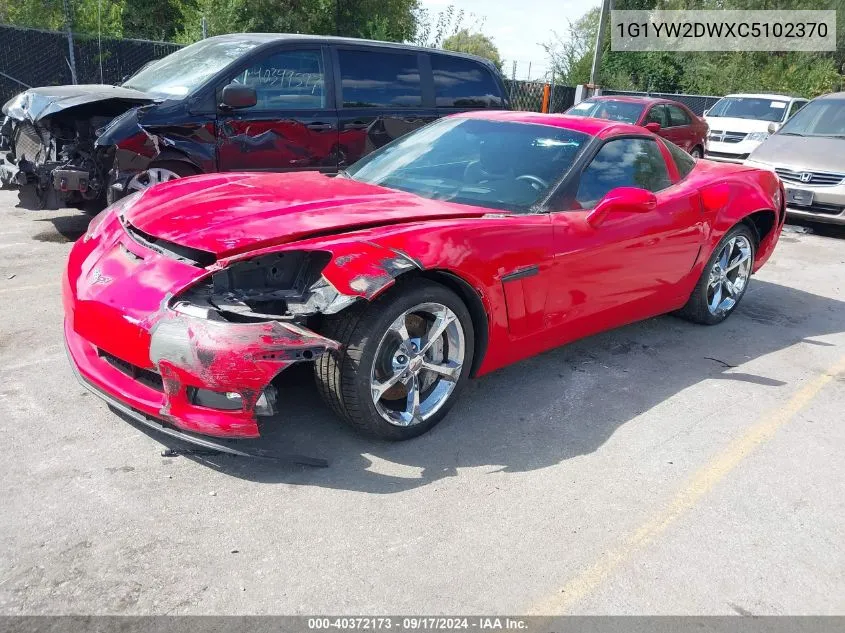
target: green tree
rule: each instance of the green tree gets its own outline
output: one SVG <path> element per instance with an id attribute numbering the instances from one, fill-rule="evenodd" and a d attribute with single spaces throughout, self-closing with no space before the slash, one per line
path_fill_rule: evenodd
<path id="1" fill-rule="evenodd" d="M 123 36 L 122 19 L 124 7 L 124 0 L 70 0 L 68 4 L 70 9 L 71 27 L 74 32 L 95 34 L 99 32 L 107 36 Z M 62 30 L 66 27 L 63 0 L 0 0 L 0 19 L 12 25 L 53 30 Z"/>
<path id="2" fill-rule="evenodd" d="M 600 15 L 599 8 L 595 6 L 575 22 L 570 21 L 565 38 L 554 32 L 555 39 L 542 45 L 552 60 L 552 66 L 556 81 L 568 85 L 584 84 L 589 81 L 593 54 Z"/>
<path id="3" fill-rule="evenodd" d="M 183 26 L 178 37 L 181 42 L 193 42 L 201 37 L 202 16 L 206 17 L 208 36 L 234 32 L 262 32 L 305 33 L 379 39 L 390 41 L 403 41 L 413 38 L 416 31 L 418 0 L 194 0 L 193 4 L 183 7 Z"/>
<path id="4" fill-rule="evenodd" d="M 446 39 L 458 33 L 462 28 L 465 15 L 464 10 L 456 10 L 455 5 L 448 5 L 445 9 L 433 15 L 427 8 L 419 6 L 415 12 L 416 22 L 416 30 L 412 40 L 416 45 L 434 48 L 441 48 Z"/>
<path id="5" fill-rule="evenodd" d="M 184 8 L 181 0 L 122 0 L 122 29 L 124 37 L 138 38 L 159 41 L 173 41 L 182 25 Z M 102 4 L 111 4 L 104 1 Z"/>
<path id="6" fill-rule="evenodd" d="M 471 33 L 468 29 L 463 29 L 443 40 L 442 49 L 467 53 L 486 58 L 493 62 L 501 72 L 502 66 L 502 60 L 498 50 L 491 38 L 480 32 Z"/>

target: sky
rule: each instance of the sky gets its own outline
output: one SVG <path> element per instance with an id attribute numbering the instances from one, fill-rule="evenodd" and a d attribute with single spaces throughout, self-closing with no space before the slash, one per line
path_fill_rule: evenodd
<path id="1" fill-rule="evenodd" d="M 517 62 L 517 79 L 528 79 L 530 63 L 530 79 L 542 78 L 551 65 L 541 43 L 554 40 L 553 30 L 565 37 L 570 19 L 574 21 L 594 6 L 598 6 L 600 0 L 421 0 L 421 4 L 434 16 L 451 4 L 458 10 L 464 9 L 465 15 L 463 27 L 472 27 L 476 21 L 483 19 L 482 32 L 492 38 L 505 62 L 504 71 L 507 76 L 511 77 L 513 60 Z"/>

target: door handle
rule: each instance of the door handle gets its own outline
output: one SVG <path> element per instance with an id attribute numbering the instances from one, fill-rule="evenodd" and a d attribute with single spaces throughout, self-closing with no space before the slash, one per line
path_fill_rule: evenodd
<path id="1" fill-rule="evenodd" d="M 318 131 L 323 130 L 329 130 L 334 128 L 334 125 L 331 123 L 313 122 L 315 123 L 309 123 L 305 125 L 309 129 Z"/>
<path id="2" fill-rule="evenodd" d="M 350 123 L 344 123 L 344 129 L 353 130 L 365 129 L 369 127 L 370 124 L 366 122 L 357 121 Z"/>

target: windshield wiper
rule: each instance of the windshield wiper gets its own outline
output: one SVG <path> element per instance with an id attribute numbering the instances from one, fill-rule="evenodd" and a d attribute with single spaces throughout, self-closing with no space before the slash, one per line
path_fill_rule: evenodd
<path id="1" fill-rule="evenodd" d="M 794 132 L 780 132 L 780 135 L 796 136 L 801 137 L 805 137 L 806 135 Z"/>

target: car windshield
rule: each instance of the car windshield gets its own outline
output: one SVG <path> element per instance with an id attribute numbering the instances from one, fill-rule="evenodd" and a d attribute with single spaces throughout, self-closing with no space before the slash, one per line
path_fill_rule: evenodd
<path id="1" fill-rule="evenodd" d="M 726 117 L 777 122 L 782 121 L 787 111 L 788 100 L 775 100 L 768 98 L 746 97 L 726 97 L 717 102 L 707 113 L 707 117 Z"/>
<path id="2" fill-rule="evenodd" d="M 578 154 L 591 137 L 582 133 L 555 126 L 456 117 L 443 119 L 389 144 L 354 164 L 346 173 L 356 180 L 412 193 L 426 198 L 524 213 L 548 194 L 552 186 L 569 170 Z"/>
<path id="3" fill-rule="evenodd" d="M 790 119 L 781 129 L 778 134 L 806 136 L 820 136 L 845 138 L 845 99 L 823 99 L 810 102 Z"/>
<path id="4" fill-rule="evenodd" d="M 146 66 L 126 81 L 123 86 L 168 99 L 182 99 L 215 74 L 242 55 L 258 46 L 261 42 L 250 40 L 232 41 L 231 39 L 221 40 L 208 39 L 192 44 Z"/>
<path id="5" fill-rule="evenodd" d="M 644 104 L 626 101 L 608 100 L 595 100 L 587 99 L 572 108 L 566 112 L 567 115 L 592 117 L 635 124 L 639 120 L 644 108 Z"/>

